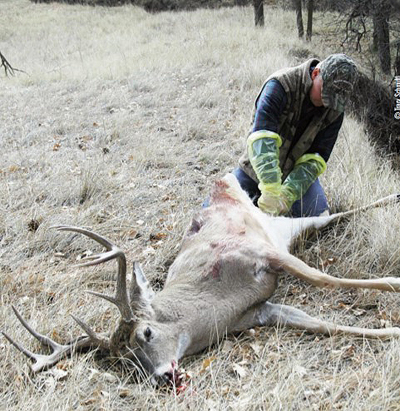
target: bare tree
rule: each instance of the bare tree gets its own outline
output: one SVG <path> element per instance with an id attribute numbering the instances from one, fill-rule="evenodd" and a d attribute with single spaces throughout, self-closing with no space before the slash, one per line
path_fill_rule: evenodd
<path id="1" fill-rule="evenodd" d="M 377 53 L 380 67 L 383 73 L 390 74 L 391 70 L 390 30 L 390 20 L 398 18 L 399 12 L 396 6 L 398 0 L 342 0 L 334 4 L 337 8 L 340 6 L 341 13 L 345 16 L 346 21 L 345 38 L 342 44 L 346 43 L 354 43 L 356 51 L 361 52 L 361 48 L 362 40 L 370 38 L 372 40 L 372 50 Z M 372 20 L 373 27 L 372 38 L 371 37 L 371 32 L 368 28 Z"/>
<path id="2" fill-rule="evenodd" d="M 264 13 L 263 0 L 253 0 L 254 11 L 255 19 L 255 25 L 258 26 L 264 26 Z"/>
<path id="3" fill-rule="evenodd" d="M 394 77 L 399 76 L 400 76 L 400 41 L 399 39 L 396 43 L 396 55 L 394 65 Z"/>
<path id="4" fill-rule="evenodd" d="M 382 71 L 386 74 L 390 74 L 391 70 L 390 42 L 389 27 L 389 23 L 391 8 L 391 6 L 388 0 L 372 0 L 371 3 L 372 18 L 373 22 L 374 38 Z"/>
<path id="5" fill-rule="evenodd" d="M 11 66 L 10 64 L 2 53 L 0 52 L 1 65 L 0 67 L 3 67 L 6 75 L 7 77 L 9 74 L 14 75 L 15 73 L 15 71 L 21 71 Z"/>
<path id="6" fill-rule="evenodd" d="M 296 19 L 298 31 L 298 36 L 299 38 L 303 38 L 304 34 L 304 29 L 302 15 L 302 5 L 301 0 L 293 0 L 293 4 L 295 9 L 296 15 Z"/>
<path id="7" fill-rule="evenodd" d="M 307 28 L 306 39 L 307 41 L 311 41 L 312 35 L 312 26 L 313 18 L 314 4 L 314 0 L 308 0 L 307 5 Z"/>
<path id="8" fill-rule="evenodd" d="M 363 38 L 365 38 L 367 34 L 367 25 L 368 11 L 363 4 L 363 0 L 361 0 L 352 6 L 348 13 L 346 17 L 345 32 L 345 37 L 341 44 L 342 47 L 346 43 L 350 43 L 355 44 L 356 51 L 361 52 L 362 50 L 361 42 Z"/>
<path id="9" fill-rule="evenodd" d="M 304 27 L 302 15 L 302 0 L 293 0 L 293 5 L 295 9 L 296 15 L 296 20 L 298 32 L 298 37 L 303 39 L 304 35 Z M 307 24 L 306 41 L 310 41 L 312 37 L 312 25 L 314 6 L 314 0 L 307 0 Z"/>

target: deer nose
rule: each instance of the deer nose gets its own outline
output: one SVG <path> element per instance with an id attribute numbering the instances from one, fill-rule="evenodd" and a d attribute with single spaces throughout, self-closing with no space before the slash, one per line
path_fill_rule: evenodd
<path id="1" fill-rule="evenodd" d="M 163 377 L 163 379 L 166 383 L 170 383 L 173 382 L 174 378 L 174 373 L 172 372 L 166 372 L 165 374 L 164 372 L 162 379 Z"/>
<path id="2" fill-rule="evenodd" d="M 166 373 L 159 375 L 153 376 L 152 379 L 153 383 L 158 386 L 163 386 L 167 384 L 169 385 L 173 384 L 173 373 L 171 372 L 166 372 Z"/>

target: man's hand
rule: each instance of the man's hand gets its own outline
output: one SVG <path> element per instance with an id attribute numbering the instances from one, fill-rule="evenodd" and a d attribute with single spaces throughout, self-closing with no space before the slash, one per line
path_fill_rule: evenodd
<path id="1" fill-rule="evenodd" d="M 289 210 L 286 199 L 281 193 L 277 194 L 269 192 L 263 192 L 258 200 L 258 206 L 264 213 L 276 216 L 286 214 Z"/>

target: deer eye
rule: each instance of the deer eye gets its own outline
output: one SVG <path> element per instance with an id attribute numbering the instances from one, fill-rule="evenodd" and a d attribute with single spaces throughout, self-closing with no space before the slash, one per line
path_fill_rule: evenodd
<path id="1" fill-rule="evenodd" d="M 148 342 L 149 340 L 150 342 L 151 336 L 152 338 L 152 333 L 150 327 L 147 327 L 144 332 L 144 336 Z"/>

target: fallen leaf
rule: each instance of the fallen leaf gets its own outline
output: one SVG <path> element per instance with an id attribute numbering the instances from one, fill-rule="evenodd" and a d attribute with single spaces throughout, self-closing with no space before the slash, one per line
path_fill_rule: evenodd
<path id="1" fill-rule="evenodd" d="M 362 309 L 355 309 L 353 312 L 356 317 L 361 316 L 365 314 L 366 314 L 366 310 Z"/>
<path id="2" fill-rule="evenodd" d="M 8 170 L 10 171 L 8 172 L 14 173 L 12 172 L 16 172 L 20 170 L 20 167 L 16 165 L 11 165 L 13 166 L 10 166 Z"/>
<path id="3" fill-rule="evenodd" d="M 382 319 L 380 319 L 380 323 L 381 327 L 385 328 L 389 328 L 393 326 L 392 325 L 391 321 Z"/>
<path id="4" fill-rule="evenodd" d="M 347 346 L 342 348 L 341 353 L 342 351 L 342 358 L 346 359 L 349 358 L 353 357 L 355 353 L 355 346 L 353 345 L 349 345 Z"/>
<path id="5" fill-rule="evenodd" d="M 39 220 L 33 219 L 29 221 L 28 226 L 28 231 L 32 232 L 36 232 L 40 225 L 40 222 L 38 221 Z"/>
<path id="6" fill-rule="evenodd" d="M 144 251 L 143 249 L 143 254 L 144 256 L 153 255 L 156 253 L 155 249 L 152 247 L 147 247 Z"/>
<path id="7" fill-rule="evenodd" d="M 23 376 L 21 375 L 17 375 L 14 379 L 15 384 L 19 387 L 23 384 L 24 380 Z"/>
<path id="8" fill-rule="evenodd" d="M 225 354 L 229 354 L 233 348 L 234 345 L 232 341 L 226 340 L 222 343 L 221 352 Z"/>
<path id="9" fill-rule="evenodd" d="M 60 252 L 56 252 L 54 255 L 54 257 L 59 258 L 67 258 L 67 255 L 64 253 Z"/>
<path id="10" fill-rule="evenodd" d="M 98 378 L 101 373 L 97 370 L 93 368 L 91 369 L 90 370 L 90 375 L 88 376 L 88 380 L 90 381 L 95 378 Z"/>
<path id="11" fill-rule="evenodd" d="M 349 305 L 344 304 L 346 303 L 340 302 L 339 302 L 337 306 L 337 308 L 348 310 L 350 309 Z"/>
<path id="12" fill-rule="evenodd" d="M 247 374 L 247 372 L 245 368 L 238 364 L 233 364 L 232 367 L 233 371 L 241 378 L 244 378 Z"/>
<path id="13" fill-rule="evenodd" d="M 325 260 L 321 262 L 322 269 L 323 268 L 325 268 L 335 263 L 338 260 L 334 257 L 330 257 Z"/>
<path id="14" fill-rule="evenodd" d="M 295 365 L 293 369 L 296 374 L 298 374 L 301 378 L 307 375 L 307 369 L 297 364 L 298 365 Z"/>
<path id="15" fill-rule="evenodd" d="M 150 234 L 149 238 L 151 242 L 152 241 L 159 241 L 166 238 L 167 236 L 167 234 L 162 232 L 154 234 Z"/>
<path id="16" fill-rule="evenodd" d="M 134 391 L 130 389 L 124 388 L 120 388 L 118 391 L 118 395 L 122 398 L 132 397 L 134 395 Z"/>
<path id="17" fill-rule="evenodd" d="M 55 366 L 55 368 L 66 371 L 68 368 L 67 363 L 64 361 L 60 362 L 58 362 Z"/>
<path id="18" fill-rule="evenodd" d="M 200 371 L 200 373 L 202 373 L 210 366 L 212 362 L 216 360 L 216 358 L 217 357 L 213 356 L 208 358 L 204 360 L 203 359 L 202 367 Z"/>
<path id="19" fill-rule="evenodd" d="M 55 340 L 59 339 L 59 335 L 56 329 L 53 329 L 52 333 L 51 334 L 51 338 Z"/>
<path id="20" fill-rule="evenodd" d="M 61 381 L 67 378 L 68 372 L 62 369 L 57 368 L 53 368 L 52 371 L 52 373 L 56 381 Z"/>
<path id="21" fill-rule="evenodd" d="M 92 397 L 88 399 L 82 402 L 81 401 L 81 405 L 91 405 L 99 401 L 96 398 Z"/>
<path id="22" fill-rule="evenodd" d="M 257 356 L 261 356 L 260 355 L 262 352 L 263 347 L 258 343 L 256 342 L 251 344 L 250 345 L 250 346 L 254 352 Z"/>

